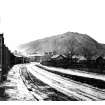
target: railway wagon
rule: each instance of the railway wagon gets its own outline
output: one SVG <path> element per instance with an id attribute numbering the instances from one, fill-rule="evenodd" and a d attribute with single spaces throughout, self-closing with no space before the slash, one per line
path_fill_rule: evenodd
<path id="1" fill-rule="evenodd" d="M 7 76 L 6 76 L 8 72 L 11 67 L 11 66 L 15 64 L 15 57 L 8 48 L 8 46 L 7 48 L 5 44 L 4 43 L 4 39 L 3 34 L 0 34 L 0 80 L 1 82 L 5 81 Z"/>
<path id="2" fill-rule="evenodd" d="M 1 81 L 3 67 L 4 64 L 3 59 L 3 51 L 4 41 L 3 34 L 0 34 L 0 79 Z"/>

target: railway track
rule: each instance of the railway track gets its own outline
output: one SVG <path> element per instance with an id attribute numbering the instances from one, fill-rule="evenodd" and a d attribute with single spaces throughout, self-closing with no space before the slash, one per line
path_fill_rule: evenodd
<path id="1" fill-rule="evenodd" d="M 47 71 L 50 71 L 51 73 L 54 73 L 54 74 L 60 75 L 60 76 L 65 77 L 64 79 L 66 79 L 67 81 L 70 81 L 79 85 L 81 85 L 81 82 L 82 82 L 82 86 L 88 87 L 96 91 L 99 91 L 100 93 L 105 94 L 105 85 L 104 86 L 103 88 L 101 87 L 101 90 L 99 86 L 96 87 L 94 87 L 93 83 L 92 85 L 89 85 L 89 83 L 87 83 L 86 81 L 84 83 L 83 80 L 77 80 L 77 79 L 76 80 L 72 78 L 75 77 L 75 78 L 78 78 L 79 76 L 75 76 L 74 75 L 73 76 L 69 74 L 66 74 L 59 71 L 53 71 L 46 68 L 42 66 L 36 65 L 37 67 L 41 68 Z M 103 84 L 105 84 L 105 81 L 102 81 L 102 80 L 97 80 L 97 79 L 94 79 L 95 82 L 99 81 L 100 84 L 102 82 Z M 85 77 L 80 77 L 80 78 L 84 79 Z M 91 79 L 89 78 L 92 82 L 93 78 L 91 78 Z M 81 81 L 81 82 L 78 82 L 78 81 Z M 98 89 L 97 87 L 99 87 Z M 99 85 L 99 84 L 96 84 Z M 87 79 L 87 78 L 86 78 Z M 77 80 L 77 81 L 76 80 Z M 88 80 L 87 80 L 88 81 Z"/>
<path id="2" fill-rule="evenodd" d="M 28 72 L 26 68 L 24 72 L 23 70 L 24 69 L 20 70 L 20 74 L 23 81 L 27 88 L 31 93 L 37 101 L 43 100 L 50 101 L 48 100 L 57 101 L 68 101 L 68 100 L 72 101 L 76 101 L 78 100 L 71 97 L 69 97 L 62 93 L 58 91 L 46 84 L 39 80 L 35 77 L 29 72 Z"/>
<path id="3" fill-rule="evenodd" d="M 27 82 L 26 84 L 26 79 L 23 75 L 23 72 L 20 70 L 24 68 L 20 66 L 19 73 L 22 80 L 28 91 L 30 91 L 30 92 L 34 98 L 36 102 L 37 101 L 39 100 L 39 99 L 33 95 L 33 94 L 28 87 Z"/>
<path id="4" fill-rule="evenodd" d="M 32 91 L 34 95 L 34 97 L 38 97 L 37 101 L 38 100 L 67 100 L 65 101 L 70 100 L 84 100 L 82 101 L 90 100 L 94 100 L 92 101 L 99 100 L 97 101 L 101 100 L 105 100 L 105 92 L 100 89 L 94 87 L 90 85 L 85 84 L 80 82 L 77 82 L 71 79 L 69 79 L 55 73 L 53 73 L 49 71 L 43 69 L 29 64 L 30 65 L 26 65 L 27 68 L 25 72 L 24 71 L 24 74 L 22 69 L 21 73 L 24 78 L 25 84 L 29 82 L 30 84 L 34 84 L 29 88 L 28 89 Z M 39 91 L 39 95 L 35 95 L 37 94 L 36 93 L 38 94 Z M 48 88 L 45 88 L 46 87 Z M 36 91 L 37 89 L 37 92 Z M 48 92 L 45 92 L 46 91 Z"/>
<path id="5" fill-rule="evenodd" d="M 71 75 L 71 73 L 74 77 L 76 75 L 77 76 L 81 76 L 81 77 L 93 79 L 105 81 L 105 75 L 100 74 L 96 73 L 94 73 L 83 71 L 78 70 L 74 69 L 66 69 L 66 70 L 62 68 L 57 68 L 45 66 L 38 63 L 34 63 L 32 64 L 47 70 L 50 71 L 60 72 L 61 73 Z"/>
<path id="6" fill-rule="evenodd" d="M 77 96 L 82 99 L 79 100 L 105 100 L 105 92 L 100 90 L 101 89 L 98 89 L 89 85 L 90 86 L 86 85 L 82 84 L 83 83 L 72 81 L 74 80 L 70 81 L 72 79 L 68 79 L 61 76 L 57 75 L 53 73 L 47 72 L 49 71 L 41 70 L 43 69 L 38 70 L 38 68 L 34 67 L 33 66 L 33 71 L 43 74 L 44 76 L 45 78 L 45 76 L 49 79 L 53 79 L 53 83 L 55 79 L 55 84 L 57 80 L 57 82 L 61 84 L 57 84 L 57 85 L 61 86 L 60 85 L 62 86 L 60 88 L 64 87 L 66 89 L 70 92 L 69 94 L 66 94 L 65 90 L 64 93 L 64 94 L 69 95 L 71 93 L 72 93 L 73 96 Z M 34 70 L 37 69 L 37 71 Z"/>

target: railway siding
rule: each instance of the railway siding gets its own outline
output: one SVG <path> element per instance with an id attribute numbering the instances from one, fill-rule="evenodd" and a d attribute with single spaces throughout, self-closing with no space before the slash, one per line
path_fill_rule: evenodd
<path id="1" fill-rule="evenodd" d="M 61 85 L 59 86 L 63 88 L 64 86 L 65 88 L 63 89 L 67 89 L 72 88 L 72 90 L 76 91 L 73 93 L 73 91 L 71 91 L 71 93 L 76 94 L 79 93 L 77 94 L 82 94 L 83 96 L 90 97 L 91 100 L 104 100 L 105 98 L 105 91 L 101 91 L 101 89 L 98 89 L 92 86 L 88 85 L 89 84 L 84 85 L 84 82 L 82 85 L 82 82 L 77 82 L 73 81 L 70 79 L 65 78 L 59 75 L 54 74 L 56 73 L 51 73 L 50 71 L 46 71 L 46 70 L 40 68 L 38 69 L 39 68 L 31 65 L 33 70 L 30 71 L 34 74 L 32 75 L 36 75 L 36 73 L 38 77 L 38 72 L 40 74 L 41 72 L 41 75 L 44 75 L 42 76 L 48 78 L 49 81 L 51 79 L 50 83 L 51 81 L 54 82 L 50 85 L 55 85 L 55 87 Z M 48 83 L 47 79 L 46 82 L 47 83 Z M 40 79 L 39 76 L 38 78 Z M 43 78 L 42 80 L 44 80 Z M 58 85 L 57 84 L 58 81 Z M 56 82 L 56 86 L 55 84 Z M 87 100 L 89 100 L 88 98 Z"/>

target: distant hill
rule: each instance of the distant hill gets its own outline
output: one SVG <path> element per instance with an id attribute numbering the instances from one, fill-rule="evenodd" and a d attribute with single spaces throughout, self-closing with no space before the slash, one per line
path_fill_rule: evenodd
<path id="1" fill-rule="evenodd" d="M 104 49 L 105 49 L 105 44 L 101 44 Z"/>
<path id="2" fill-rule="evenodd" d="M 29 54 L 39 53 L 43 54 L 41 53 L 50 52 L 54 52 L 54 51 L 58 54 L 67 54 L 71 51 L 76 55 L 91 56 L 91 57 L 94 56 L 100 56 L 100 55 L 104 56 L 105 54 L 105 45 L 103 44 L 98 43 L 97 41 L 87 35 L 83 34 L 76 33 L 72 32 L 69 32 L 62 34 L 50 37 L 49 37 L 42 39 L 36 40 L 19 46 L 20 51 L 21 50 L 23 50 Z"/>

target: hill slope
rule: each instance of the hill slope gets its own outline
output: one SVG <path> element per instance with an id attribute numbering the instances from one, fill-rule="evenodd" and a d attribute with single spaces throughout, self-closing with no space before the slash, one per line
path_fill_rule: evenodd
<path id="1" fill-rule="evenodd" d="M 23 50 L 29 54 L 39 53 L 52 52 L 54 51 L 59 54 L 66 54 L 71 51 L 75 54 L 80 55 L 86 56 L 103 55 L 105 54 L 105 48 L 103 44 L 100 44 L 96 41 L 87 35 L 76 33 L 70 32 L 69 32 L 59 35 L 46 38 L 30 42 L 31 43 L 24 44 L 19 46 L 19 49 L 22 50 Z"/>

